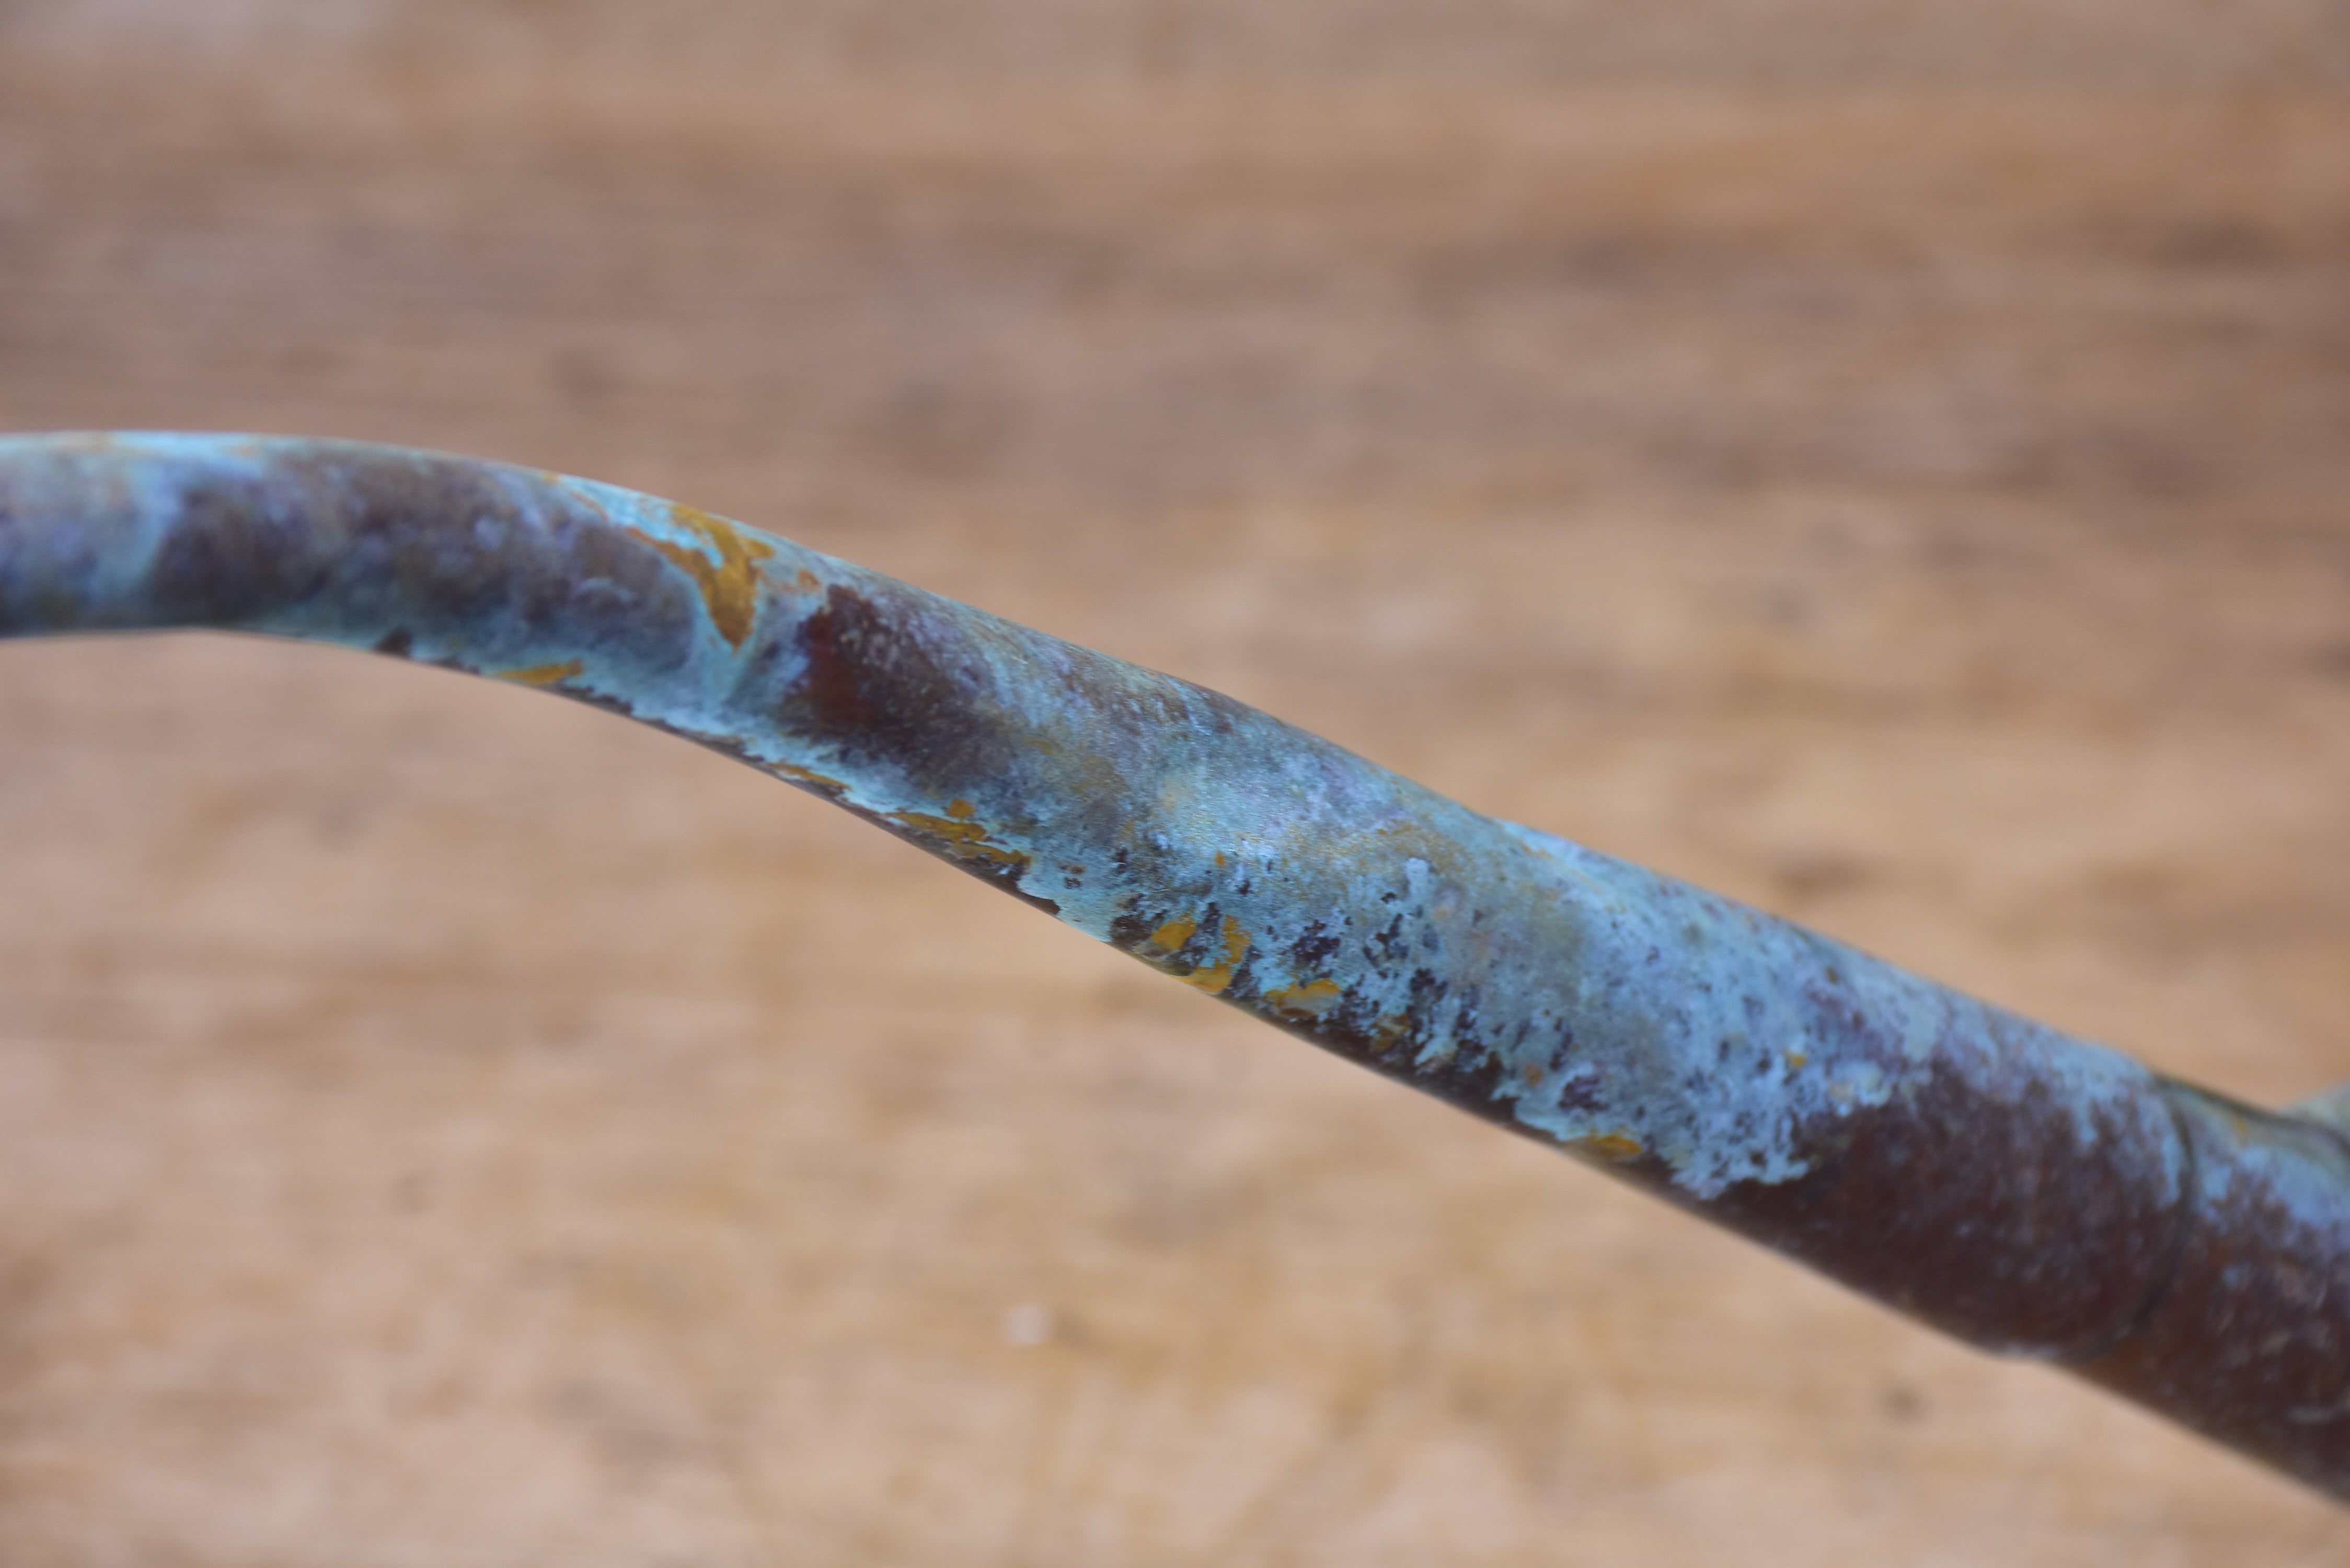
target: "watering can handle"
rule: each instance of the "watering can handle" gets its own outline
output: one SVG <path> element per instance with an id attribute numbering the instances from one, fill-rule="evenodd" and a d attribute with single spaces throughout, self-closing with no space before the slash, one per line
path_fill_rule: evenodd
<path id="1" fill-rule="evenodd" d="M 1981 1347 L 2051 1360 L 2342 1497 L 2350 1490 L 2350 1100 L 2329 1096 L 2287 1116 L 2239 1104 L 1909 973 L 1766 913 L 1535 830 L 1490 818 L 1232 699 L 1039 633 L 748 527 L 635 493 L 539 471 L 361 443 L 240 436 L 84 434 L 0 438 L 0 637 L 207 628 L 341 644 L 545 689 L 676 732 L 812 792 L 1174 977 L 1321 1047 L 1568 1153 Z"/>

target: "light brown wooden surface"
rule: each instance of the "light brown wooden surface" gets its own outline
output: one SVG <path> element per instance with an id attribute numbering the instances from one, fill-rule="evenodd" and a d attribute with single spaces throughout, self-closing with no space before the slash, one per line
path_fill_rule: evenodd
<path id="1" fill-rule="evenodd" d="M 2350 26 L 2327 5 L 547 5 L 0 2 L 0 427 L 261 428 L 430 444 L 588 473 L 691 501 L 1257 702 L 1478 805 L 1757 900 L 1942 978 L 2262 1100 L 2349 1075 Z M 0 649 L 0 1563 L 49 1565 L 2321 1563 L 2350 1558 L 2350 1523 L 2327 1504 L 2043 1369 L 1981 1359 L 1451 1111 L 1315 1055 L 740 767 L 546 698 L 348 655 L 199 638 Z"/>

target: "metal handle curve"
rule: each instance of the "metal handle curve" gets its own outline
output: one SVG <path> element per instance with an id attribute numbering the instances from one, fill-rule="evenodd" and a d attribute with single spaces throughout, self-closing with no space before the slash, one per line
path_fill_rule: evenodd
<path id="1" fill-rule="evenodd" d="M 691 508 L 579 479 L 450 456 L 354 443 L 245 435 L 73 434 L 0 438 L 0 637 L 202 627 L 338 643 L 539 687 L 683 735 L 820 795 L 1183 981 L 1335 1053 L 1568 1152 L 1986 1349 L 2050 1359 L 2337 1495 L 2350 1498 L 2350 1137 L 2320 1118 L 2267 1113 L 2159 1076 L 2130 1058 L 1949 990 L 1763 912 L 1539 832 L 1487 817 L 1247 706 Z"/>

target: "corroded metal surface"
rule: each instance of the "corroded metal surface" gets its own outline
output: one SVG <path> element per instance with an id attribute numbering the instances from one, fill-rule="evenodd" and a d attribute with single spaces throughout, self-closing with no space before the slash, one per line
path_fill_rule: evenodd
<path id="1" fill-rule="evenodd" d="M 814 792 L 1184 981 L 1338 1054 L 1579 1157 L 1980 1345 L 2056 1361 L 2341 1495 L 2350 1495 L 2350 1147 L 2333 1125 L 2233 1105 L 1747 907 L 1535 831 L 1488 818 L 1220 694 L 1081 649 L 725 520 L 603 484 L 494 464 L 359 444 L 238 437 L 84 435 L 0 439 L 0 636 L 209 627 L 339 643 L 544 688 L 673 731 Z"/>

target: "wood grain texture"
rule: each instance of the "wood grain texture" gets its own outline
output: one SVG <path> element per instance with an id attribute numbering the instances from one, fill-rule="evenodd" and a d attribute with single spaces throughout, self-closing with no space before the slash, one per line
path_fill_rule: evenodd
<path id="1" fill-rule="evenodd" d="M 0 3 L 0 427 L 255 428 L 434 445 L 590 474 L 724 513 L 1265 706 L 1473 804 L 1726 890 L 2187 1075 L 2281 1101 L 2345 1075 L 2350 758 L 2350 29 L 2318 4 L 1927 6 L 1400 5 L 988 6 L 16 4 Z M 0 649 L 0 1562 L 19 1564 L 742 1564 L 2323 1563 L 2350 1551 L 2327 1504 L 2044 1370 L 1977 1358 L 1489 1128 L 1310 1053 L 742 768 L 545 697 L 319 650 L 176 638 Z"/>

